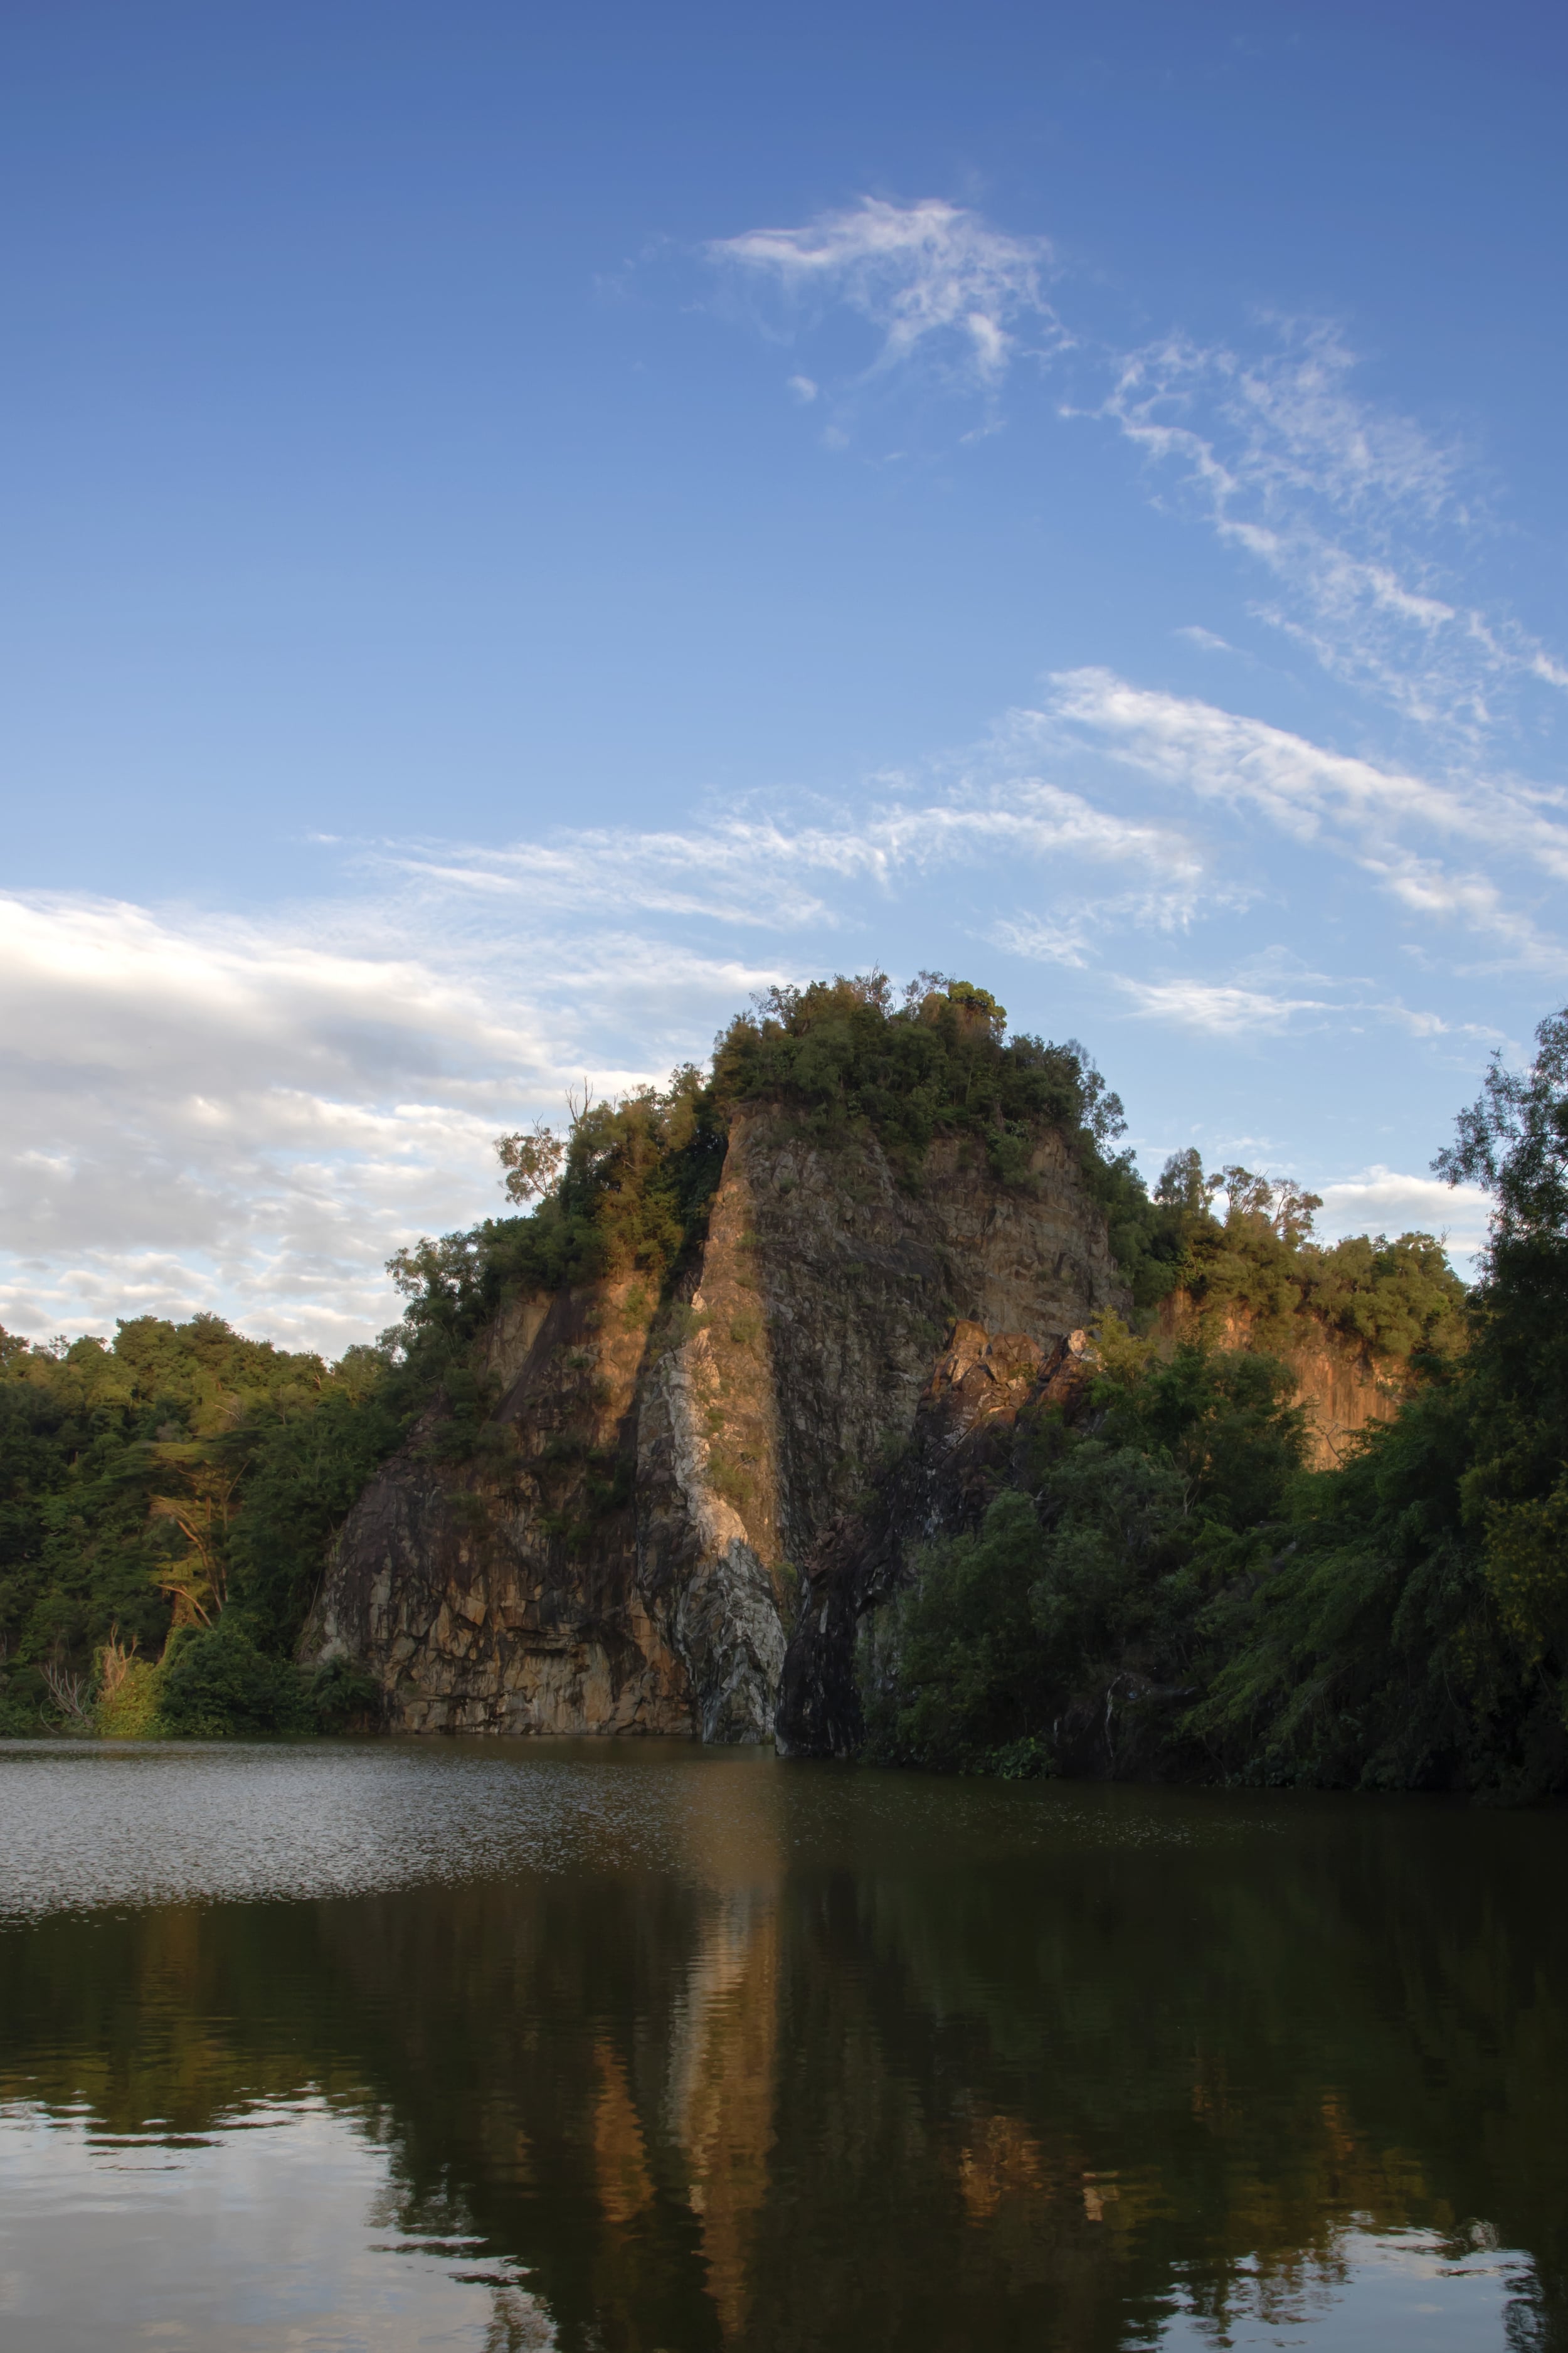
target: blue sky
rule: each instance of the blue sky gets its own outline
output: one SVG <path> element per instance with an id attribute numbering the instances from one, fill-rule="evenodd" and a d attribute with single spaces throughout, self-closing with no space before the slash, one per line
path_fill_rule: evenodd
<path id="1" fill-rule="evenodd" d="M 34 1335 L 211 1305 L 249 1329 L 335 1350 L 390 1319 L 389 1250 L 500 1206 L 490 1137 L 561 1103 L 574 1078 L 613 1090 L 697 1054 L 752 988 L 832 969 L 942 967 L 993 986 L 1019 1027 L 1084 1039 L 1123 1097 L 1144 1168 L 1187 1143 L 1322 1189 L 1329 1231 L 1446 1226 L 1461 1256 L 1484 1230 L 1484 1204 L 1433 1185 L 1426 1167 L 1495 1045 L 1515 1057 L 1567 991 L 1563 721 L 1568 689 L 1561 272 L 1568 20 L 1545 6 L 799 6 L 777 21 L 720 7 L 115 4 L 16 0 L 0 26 L 0 268 L 9 355 L 0 384 L 5 1123 L 0 1318 Z"/>

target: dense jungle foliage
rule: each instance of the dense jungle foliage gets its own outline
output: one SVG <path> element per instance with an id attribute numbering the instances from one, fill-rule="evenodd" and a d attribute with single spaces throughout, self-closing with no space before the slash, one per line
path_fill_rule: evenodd
<path id="1" fill-rule="evenodd" d="M 1563 1070 L 1568 1016 L 1543 1026 L 1538 1063 L 1521 1079 L 1496 1068 L 1443 1168 L 1491 1185 L 1500 1210 L 1482 1284 L 1468 1303 L 1431 1236 L 1313 1241 L 1314 1198 L 1233 1166 L 1205 1175 L 1195 1152 L 1174 1155 L 1151 1195 L 1118 1143 L 1122 1110 L 1081 1048 L 1005 1035 L 1005 1013 L 984 989 L 926 973 L 896 1002 L 883 975 L 773 991 L 721 1035 L 709 1075 L 685 1065 L 664 1090 L 574 1104 L 567 1135 L 541 1128 L 499 1140 L 511 1215 L 400 1252 L 389 1268 L 408 1303 L 399 1326 L 335 1366 L 242 1338 L 215 1318 L 122 1323 L 112 1343 L 0 1341 L 0 1732 L 65 1724 L 125 1731 L 300 1730 L 373 1719 L 374 1693 L 343 1667 L 308 1680 L 289 1662 L 333 1532 L 373 1470 L 437 1398 L 444 1409 L 420 1442 L 458 1455 L 480 1442 L 490 1400 L 472 1344 L 500 1303 L 519 1291 L 634 1271 L 667 1293 L 701 1238 L 736 1107 L 769 1100 L 825 1145 L 874 1134 L 910 1189 L 935 1136 L 967 1135 L 1002 1181 L 1026 1186 L 1031 1146 L 1047 1124 L 1065 1135 L 1106 1216 L 1134 1305 L 1133 1332 L 1110 1326 L 1089 1421 L 1033 1430 L 981 1530 L 936 1549 L 919 1587 L 868 1637 L 868 1721 L 877 1754 L 950 1768 L 1141 1770 L 1536 1789 L 1563 1781 L 1565 1608 Z M 1310 1314 L 1423 1376 L 1403 1413 L 1334 1472 L 1308 1473 L 1287 1377 L 1267 1353 L 1297 1339 Z"/>
<path id="2" fill-rule="evenodd" d="M 363 1711 L 369 1694 L 340 1670 L 307 1683 L 287 1662 L 332 1530 L 376 1463 L 402 1434 L 412 1401 L 384 1352 L 354 1348 L 336 1366 L 242 1337 L 211 1315 L 179 1325 L 149 1316 L 121 1324 L 111 1345 L 92 1337 L 37 1347 L 0 1334 L 0 1732 L 37 1731 L 46 1722 L 84 1726 L 103 1710 L 106 1728 L 190 1730 L 325 1728 Z"/>
<path id="3" fill-rule="evenodd" d="M 865 1632 L 860 1662 L 870 1754 L 942 1768 L 1012 1774 L 1105 1769 L 1372 1788 L 1448 1788 L 1527 1798 L 1568 1786 L 1568 1012 L 1542 1024 L 1534 1065 L 1521 1075 L 1494 1066 L 1438 1170 L 1487 1184 L 1496 1202 L 1489 1246 L 1457 1331 L 1424 1239 L 1316 1254 L 1300 1280 L 1351 1329 L 1416 1332 L 1420 1383 L 1391 1424 L 1369 1429 L 1338 1468 L 1309 1472 L 1285 1369 L 1261 1353 L 1215 1350 L 1202 1332 L 1167 1356 L 1112 1330 L 1087 1412 L 1072 1428 L 1049 1416 L 1029 1431 L 978 1530 L 931 1548 L 918 1583 Z M 1187 1268 L 1218 1270 L 1221 1300 L 1270 1300 L 1279 1275 L 1259 1197 L 1237 1185 L 1223 1229 L 1189 1239 Z M 1176 1162 L 1160 1189 L 1204 1215 L 1193 1163 Z M 1358 1299 L 1342 1289 L 1368 1259 L 1375 1279 Z M 1238 1254 L 1253 1270 L 1244 1280 L 1226 1267 Z"/>

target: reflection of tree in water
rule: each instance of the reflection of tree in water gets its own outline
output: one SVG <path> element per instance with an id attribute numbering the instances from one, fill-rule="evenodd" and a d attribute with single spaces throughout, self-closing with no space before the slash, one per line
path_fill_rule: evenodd
<path id="1" fill-rule="evenodd" d="M 772 1849 L 726 1855 L 687 1881 L 607 1875 L 411 1892 L 359 1902 L 160 1912 L 0 1937 L 6 2095 L 85 2102 L 110 2127 L 195 2131 L 243 2101 L 319 2086 L 390 2142 L 401 2229 L 465 2237 L 519 2268 L 527 2290 L 496 2289 L 495 2353 L 539 2342 L 538 2297 L 567 2348 L 1110 2348 L 1152 2338 L 1176 2287 L 1200 2313 L 1289 2312 L 1315 2279 L 1332 2279 L 1347 2226 L 1433 2231 L 1465 2247 L 1474 2221 L 1535 2256 L 1542 2308 L 1517 2314 L 1516 2342 L 1560 2342 L 1568 2179 L 1558 2116 L 1565 2076 L 1563 1900 L 1549 1876 L 1556 1824 L 1336 1800 L 1269 1813 L 1229 1843 L 1070 1852 L 940 1869 L 781 1869 Z"/>

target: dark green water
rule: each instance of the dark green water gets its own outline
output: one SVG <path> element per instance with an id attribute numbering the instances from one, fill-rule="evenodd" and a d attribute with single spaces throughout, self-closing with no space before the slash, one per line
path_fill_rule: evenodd
<path id="1" fill-rule="evenodd" d="M 0 2339 L 8 2353 L 99 2348 L 456 2348 L 960 2353 L 1160 2346 L 1498 2349 L 1568 2343 L 1568 1815 L 1494 1815 L 1431 1802 L 960 1783 L 818 1767 L 674 1745 L 389 1745 L 281 1749 L 0 1745 Z"/>

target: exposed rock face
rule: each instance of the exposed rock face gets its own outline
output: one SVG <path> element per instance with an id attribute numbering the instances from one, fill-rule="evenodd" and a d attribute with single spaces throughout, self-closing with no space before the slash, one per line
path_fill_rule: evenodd
<path id="1" fill-rule="evenodd" d="M 862 1744 L 863 1725 L 856 1667 L 857 1640 L 862 1621 L 910 1579 L 915 1552 L 933 1537 L 973 1527 L 1012 1469 L 1021 1419 L 1041 1408 L 1058 1407 L 1069 1420 L 1082 1409 L 1098 1359 L 1087 1333 L 1076 1328 L 1047 1347 L 1023 1331 L 990 1335 L 976 1322 L 960 1319 L 920 1397 L 908 1442 L 855 1508 L 841 1514 L 826 1529 L 804 1565 L 804 1598 L 786 1659 L 777 1719 L 778 1746 L 786 1755 L 853 1756 Z"/>
<path id="2" fill-rule="evenodd" d="M 837 1660 L 842 1645 L 796 1608 L 797 1565 L 815 1560 L 876 1471 L 907 1448 L 938 1356 L 956 1321 L 1009 1337 L 1033 1377 L 1052 1347 L 1109 1307 L 1126 1308 L 1100 1215 L 1062 1139 L 1042 1136 L 1026 1185 L 1003 1187 L 976 1147 L 942 1140 L 929 1153 L 918 1194 L 903 1190 L 874 1143 L 827 1149 L 802 1141 L 784 1114 L 768 1109 L 737 1115 L 698 1274 L 688 1299 L 659 1314 L 636 1281 L 514 1303 L 489 1335 L 487 1366 L 502 1391 L 478 1450 L 462 1461 L 441 1459 L 443 1423 L 434 1415 L 374 1479 L 346 1522 L 304 1640 L 306 1656 L 356 1656 L 383 1681 L 392 1722 L 405 1729 L 557 1733 L 679 1732 L 730 1742 L 772 1737 L 785 1653 L 785 1616 L 798 1619 L 792 1658 Z M 827 1687 L 813 1667 L 791 1688 Z"/>
<path id="3" fill-rule="evenodd" d="M 687 1730 L 690 1721 L 688 1675 L 637 1586 L 634 1516 L 625 1498 L 635 1472 L 637 1382 L 649 1317 L 630 1284 L 517 1302 L 489 1335 L 487 1368 L 503 1388 L 482 1449 L 462 1463 L 441 1460 L 442 1418 L 431 1413 L 370 1484 L 346 1521 L 304 1639 L 307 1656 L 349 1655 L 366 1662 L 385 1686 L 390 1721 L 406 1730 L 541 1732 Z"/>
<path id="4" fill-rule="evenodd" d="M 1296 1401 L 1306 1409 L 1309 1437 L 1308 1461 L 1313 1469 L 1328 1468 L 1343 1458 L 1347 1442 L 1370 1423 L 1393 1421 L 1410 1386 L 1409 1367 L 1400 1361 L 1377 1356 L 1367 1345 L 1309 1316 L 1299 1317 L 1297 1333 L 1285 1345 L 1255 1335 L 1255 1318 L 1248 1308 L 1229 1303 L 1222 1314 L 1199 1315 L 1185 1294 L 1178 1292 L 1160 1304 L 1158 1330 L 1161 1337 L 1170 1342 L 1202 1332 L 1212 1345 L 1226 1348 L 1264 1347 L 1288 1366 L 1296 1380 Z"/>

